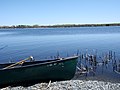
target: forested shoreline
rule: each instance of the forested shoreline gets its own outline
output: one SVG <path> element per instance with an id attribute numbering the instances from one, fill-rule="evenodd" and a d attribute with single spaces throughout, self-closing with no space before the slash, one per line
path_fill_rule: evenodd
<path id="1" fill-rule="evenodd" d="M 74 27 L 92 27 L 105 26 L 120 26 L 120 23 L 113 23 L 109 24 L 63 24 L 59 25 L 61 24 L 55 25 L 17 25 L 7 26 L 3 25 L 5 26 L 0 26 L 0 29 L 5 28 L 58 28 L 65 27 L 63 28 Z"/>

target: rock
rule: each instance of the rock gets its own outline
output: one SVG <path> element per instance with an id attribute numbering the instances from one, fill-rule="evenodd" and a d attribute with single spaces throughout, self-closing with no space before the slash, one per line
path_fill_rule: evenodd
<path id="1" fill-rule="evenodd" d="M 53 82 L 52 82 L 48 88 L 47 85 L 48 87 L 48 83 L 42 83 L 36 84 L 32 86 L 26 87 L 21 86 L 17 87 L 7 87 L 0 90 L 120 90 L 120 83 L 102 82 L 104 81 L 94 81 L 88 80 L 90 81 L 80 80 L 70 80 L 68 81 Z"/>

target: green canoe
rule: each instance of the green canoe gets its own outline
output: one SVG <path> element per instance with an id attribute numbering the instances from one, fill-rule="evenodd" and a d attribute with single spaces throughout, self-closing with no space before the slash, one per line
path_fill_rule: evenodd
<path id="1" fill-rule="evenodd" d="M 14 67 L 5 69 L 5 67 L 9 66 L 10 65 L 15 63 L 12 63 L 0 64 L 0 86 L 3 85 L 8 85 L 20 83 L 23 82 L 21 83 L 32 81 L 49 81 L 66 80 L 73 78 L 74 74 L 75 74 L 77 61 L 78 56 L 73 56 L 71 57 L 63 58 L 51 60 L 41 61 L 25 62 L 21 65 Z"/>

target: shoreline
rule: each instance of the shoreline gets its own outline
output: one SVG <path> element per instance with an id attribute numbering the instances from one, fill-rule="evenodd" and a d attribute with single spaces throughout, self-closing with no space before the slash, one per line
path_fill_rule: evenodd
<path id="1" fill-rule="evenodd" d="M 66 28 L 79 27 L 103 27 L 116 26 L 120 26 L 120 23 L 110 23 L 106 24 L 65 24 L 51 25 L 14 25 L 10 26 L 4 25 L 5 26 L 0 26 L 0 29 L 14 29 L 21 28 L 19 29 L 23 28 L 21 29 L 28 28 L 32 28 L 30 29 L 39 28 Z"/>
<path id="2" fill-rule="evenodd" d="M 102 82 L 104 81 L 90 80 L 87 81 L 83 80 L 68 80 L 66 81 L 53 82 L 51 83 L 52 82 L 46 83 L 39 83 L 31 86 L 25 87 L 21 86 L 13 87 L 9 86 L 1 89 L 2 90 L 39 90 L 37 89 L 42 90 L 84 90 L 82 89 L 86 90 L 90 90 L 88 89 L 95 90 L 120 90 L 120 83 Z"/>

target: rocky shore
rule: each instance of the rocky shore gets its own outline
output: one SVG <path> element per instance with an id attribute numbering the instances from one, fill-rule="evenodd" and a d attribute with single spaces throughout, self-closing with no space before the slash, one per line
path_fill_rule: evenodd
<path id="1" fill-rule="evenodd" d="M 50 83 L 52 82 L 46 83 L 42 83 L 36 84 L 32 86 L 26 87 L 21 86 L 15 87 L 8 87 L 0 89 L 2 90 L 120 90 L 120 83 L 113 83 L 109 82 L 97 81 L 87 80 L 89 81 L 83 80 L 70 80 L 68 81 L 64 81 L 54 82 Z"/>

